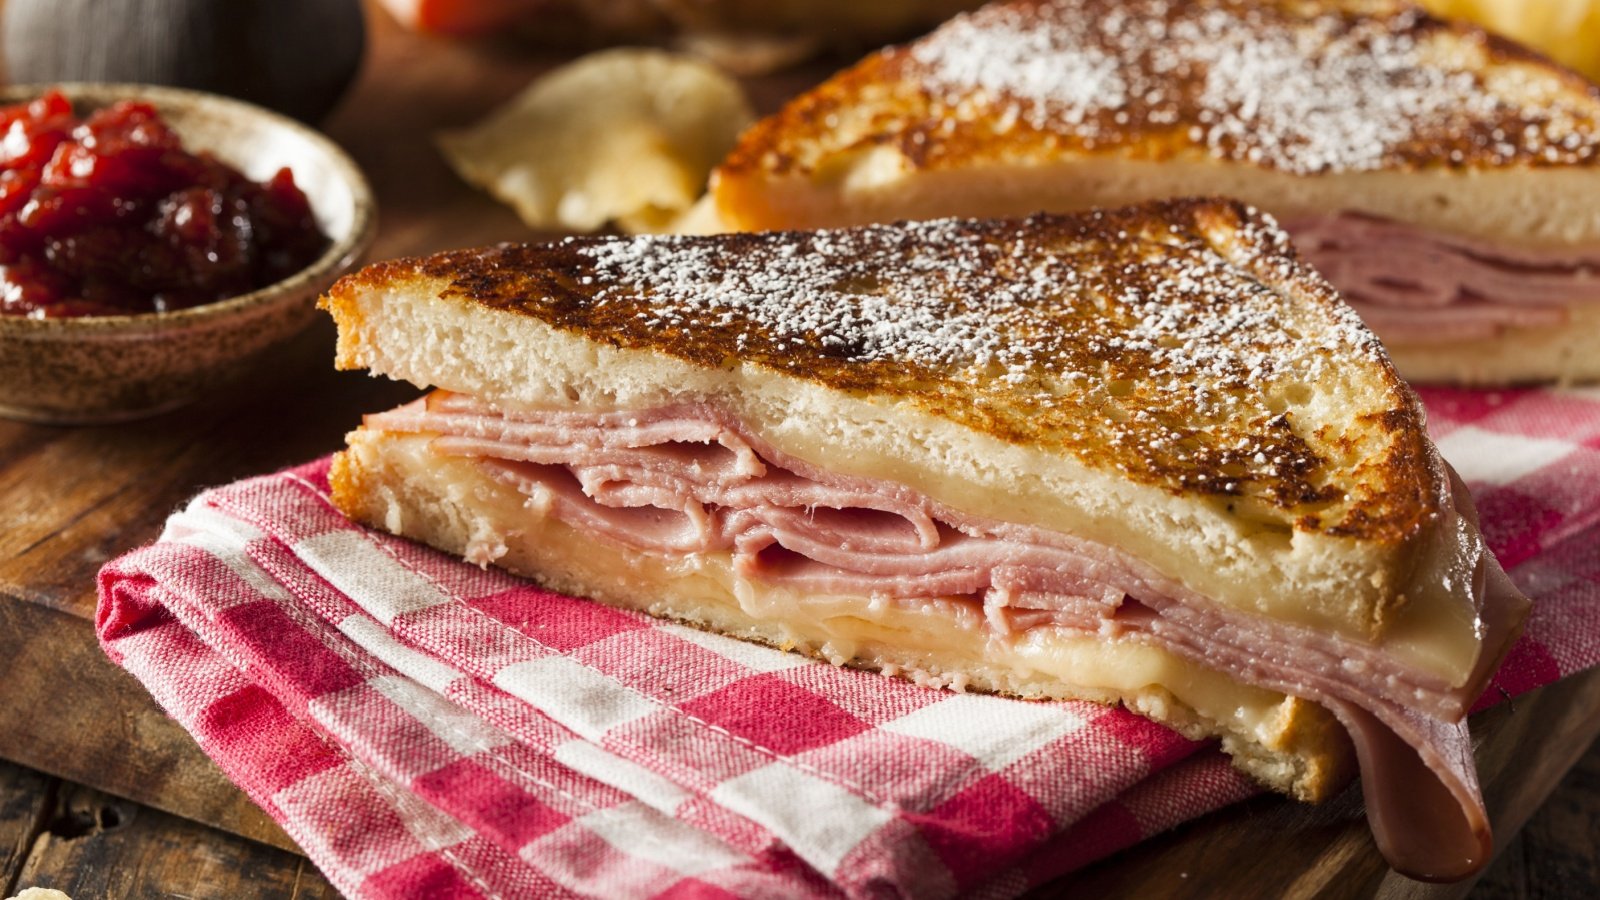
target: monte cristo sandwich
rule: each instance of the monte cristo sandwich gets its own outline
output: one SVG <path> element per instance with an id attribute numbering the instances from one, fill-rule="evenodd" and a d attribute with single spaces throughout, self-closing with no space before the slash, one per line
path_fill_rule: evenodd
<path id="1" fill-rule="evenodd" d="M 1403 0 L 1005 0 L 953 20 L 920 41 L 874 53 L 748 130 L 712 177 L 712 226 L 736 230 L 831 227 L 941 216 L 1000 216 L 1071 210 L 1198 193 L 1236 196 L 1277 216 L 1307 260 L 1328 278 L 1382 339 L 1403 376 L 1414 381 L 1481 383 L 1600 379 L 1600 85 L 1475 26 L 1431 17 Z"/>
<path id="2" fill-rule="evenodd" d="M 1196 738 L 1216 736 L 1239 767 L 1273 788 L 1307 801 L 1328 798 L 1360 768 L 1379 846 L 1402 872 L 1457 879 L 1483 865 L 1492 849 L 1464 717 L 1520 626 L 1527 607 L 1483 545 L 1466 489 L 1452 479 L 1423 430 L 1422 411 L 1371 333 L 1292 249 L 1271 219 L 1228 200 L 1184 200 L 1072 215 L 996 221 L 946 220 L 845 230 L 692 237 L 572 238 L 381 263 L 340 281 L 321 302 L 339 324 L 337 363 L 436 389 L 419 402 L 367 417 L 331 470 L 335 504 L 356 519 L 566 591 L 735 636 L 948 687 L 1121 704 Z"/>

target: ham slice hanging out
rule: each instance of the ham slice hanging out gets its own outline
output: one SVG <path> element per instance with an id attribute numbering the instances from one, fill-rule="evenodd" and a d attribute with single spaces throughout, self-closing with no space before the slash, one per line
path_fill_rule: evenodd
<path id="1" fill-rule="evenodd" d="M 1300 252 L 1340 293 L 1386 343 L 1429 343 L 1491 338 L 1508 327 L 1555 327 L 1566 323 L 1571 305 L 1600 302 L 1600 245 L 1557 251 L 1524 250 L 1413 227 L 1406 224 L 1350 212 L 1284 222 Z"/>
<path id="2" fill-rule="evenodd" d="M 1031 628 L 1064 628 L 1150 644 L 1244 682 L 1322 703 L 1346 725 L 1357 749 L 1375 835 L 1395 866 L 1417 877 L 1456 878 L 1483 864 L 1492 849 L 1463 716 L 1488 673 L 1479 671 L 1460 688 L 1410 668 L 1370 643 L 1220 607 L 1114 548 L 1051 531 L 964 515 L 902 485 L 828 473 L 768 447 L 723 410 L 704 405 L 599 413 L 565 411 L 502 413 L 465 396 L 441 393 L 366 420 L 368 429 L 433 435 L 432 452 L 478 460 L 496 480 L 527 496 L 531 504 L 581 532 L 644 552 L 660 554 L 729 553 L 740 576 L 813 593 L 871 598 L 876 602 L 969 604 L 983 614 L 959 617 L 1001 640 Z M 1517 596 L 1496 565 L 1484 561 L 1479 568 L 1478 614 L 1495 646 L 1510 624 Z"/>

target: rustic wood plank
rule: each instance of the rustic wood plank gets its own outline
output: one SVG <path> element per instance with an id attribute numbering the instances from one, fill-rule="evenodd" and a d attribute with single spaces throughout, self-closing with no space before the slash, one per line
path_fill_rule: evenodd
<path id="1" fill-rule="evenodd" d="M 71 614 L 32 604 L 0 600 L 0 701 L 0 722 L 5 723 L 0 749 L 10 760 L 69 780 L 100 785 L 120 795 L 282 848 L 293 848 L 295 844 L 218 769 L 178 724 L 165 715 L 136 680 L 104 659 L 87 623 Z M 0 804 L 6 801 L 5 787 L 0 784 Z M 0 828 L 6 819 L 0 806 Z"/>
<path id="2" fill-rule="evenodd" d="M 35 837 L 43 827 L 49 805 L 55 780 L 41 773 L 0 761 L 0 896 L 9 896 L 14 893 L 13 886 Z"/>
<path id="3" fill-rule="evenodd" d="M 200 900 L 207 898 L 298 898 L 331 900 L 340 896 L 302 856 L 245 839 L 224 835 L 204 826 L 78 785 L 62 785 L 43 832 L 35 840 L 16 880 L 17 887 L 37 886 L 58 889 L 75 898 L 185 897 Z"/>
<path id="4" fill-rule="evenodd" d="M 94 618 L 96 570 L 111 557 L 154 538 L 168 514 L 199 489 L 313 458 L 340 446 L 343 433 L 365 413 L 413 396 L 414 389 L 356 374 L 331 372 L 332 326 L 322 321 L 279 353 L 273 365 L 227 392 L 190 407 L 146 421 L 113 426 L 69 429 L 0 422 L 0 454 L 9 460 L 0 470 L 0 493 L 14 511 L 0 535 L 0 590 L 25 603 L 66 611 L 86 621 Z"/>
<path id="5" fill-rule="evenodd" d="M 1566 776 L 1473 892 L 1473 900 L 1514 900 L 1600 894 L 1600 742 L 1595 743 Z"/>
<path id="6" fill-rule="evenodd" d="M 1490 869 L 1469 894 L 1470 900 L 1526 900 L 1530 895 L 1527 889 L 1527 883 L 1530 877 L 1525 852 L 1528 836 L 1526 831 L 1519 834 L 1497 859 Z"/>

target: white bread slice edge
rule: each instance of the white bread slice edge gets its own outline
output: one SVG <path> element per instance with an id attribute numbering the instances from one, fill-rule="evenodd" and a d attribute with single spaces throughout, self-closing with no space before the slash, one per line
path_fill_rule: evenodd
<path id="1" fill-rule="evenodd" d="M 728 230 L 837 227 L 943 216 L 1004 217 L 1125 205 L 1162 197 L 1204 194 L 1234 197 L 1284 220 L 1339 211 L 1363 212 L 1423 228 L 1495 242 L 1514 249 L 1591 248 L 1600 243 L 1600 172 L 1591 167 L 1394 169 L 1301 176 L 1250 165 L 1189 156 L 1159 161 L 1135 159 L 1115 154 L 1063 154 L 1048 162 L 971 160 L 956 168 L 920 168 L 891 145 L 847 150 L 827 160 L 827 171 L 776 175 L 758 169 L 713 173 L 711 191 L 720 224 Z"/>

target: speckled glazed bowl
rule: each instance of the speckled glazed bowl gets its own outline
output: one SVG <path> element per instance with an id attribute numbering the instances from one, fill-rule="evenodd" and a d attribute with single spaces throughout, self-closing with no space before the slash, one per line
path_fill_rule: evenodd
<path id="1" fill-rule="evenodd" d="M 360 169 L 330 140 L 299 122 L 242 102 L 199 92 L 139 85 L 82 83 L 58 85 L 81 113 L 127 98 L 151 102 L 193 151 L 208 150 L 255 180 L 265 180 L 283 166 L 289 166 L 333 245 L 308 268 L 265 288 L 219 302 L 168 313 L 52 319 L 0 315 L 0 416 L 56 424 L 102 423 L 139 418 L 175 408 L 242 374 L 313 320 L 315 297 L 353 264 L 370 243 L 376 226 L 374 201 Z M 0 104 L 18 103 L 43 94 L 51 85 L 19 85 L 0 90 Z"/>

